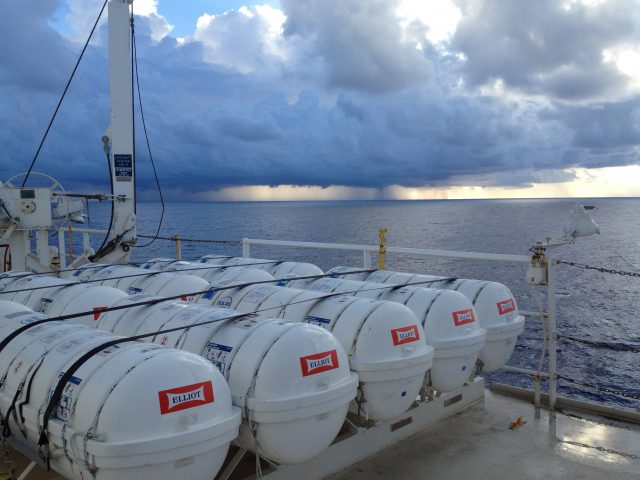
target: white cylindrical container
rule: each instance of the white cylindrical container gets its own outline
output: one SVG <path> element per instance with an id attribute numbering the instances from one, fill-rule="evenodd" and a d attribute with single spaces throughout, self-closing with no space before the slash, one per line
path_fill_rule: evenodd
<path id="1" fill-rule="evenodd" d="M 215 290 L 208 299 L 203 296 L 200 301 L 217 306 L 234 308 L 241 312 L 253 313 L 267 311 L 288 320 L 314 324 L 331 331 L 341 343 L 349 356 L 351 369 L 358 374 L 361 382 L 360 395 L 351 408 L 375 420 L 385 420 L 401 414 L 408 409 L 415 400 L 423 382 L 426 371 L 431 367 L 434 349 L 426 344 L 422 325 L 408 308 L 391 302 L 378 302 L 368 299 L 343 296 L 324 298 L 307 291 L 266 285 L 234 289 Z"/>
<path id="2" fill-rule="evenodd" d="M 88 280 L 99 270 L 110 266 L 110 264 L 94 263 L 88 263 L 77 268 L 66 272 L 61 273 L 60 277 L 65 279 L 79 282 Z"/>
<path id="3" fill-rule="evenodd" d="M 19 279 L 19 278 L 33 276 L 40 276 L 36 275 L 26 272 L 22 271 L 8 271 L 10 272 L 0 273 L 0 292 L 11 290 L 14 290 L 11 288 L 9 288 L 9 285 Z"/>
<path id="4" fill-rule="evenodd" d="M 516 300 L 509 288 L 500 283 L 496 282 L 468 279 L 444 280 L 438 281 L 441 277 L 437 276 L 378 270 L 369 274 L 365 273 L 349 274 L 349 270 L 356 270 L 349 267 L 336 267 L 330 271 L 338 276 L 350 279 L 360 279 L 369 282 L 377 282 L 400 285 L 423 282 L 428 282 L 429 287 L 441 289 L 454 290 L 464 294 L 472 303 L 476 312 L 480 326 L 488 331 L 485 346 L 480 352 L 479 357 L 484 371 L 492 371 L 502 368 L 507 362 L 515 347 L 518 336 L 523 332 L 525 321 L 524 316 L 519 315 Z"/>
<path id="5" fill-rule="evenodd" d="M 505 366 L 514 351 L 518 336 L 524 331 L 525 317 L 519 314 L 517 304 L 511 290 L 502 283 L 468 279 L 461 279 L 451 283 L 451 287 L 473 301 L 474 306 L 481 324 L 487 331 L 487 342 L 485 348 L 481 350 L 479 358 L 482 363 L 483 370 L 488 372 L 497 370 Z"/>
<path id="6" fill-rule="evenodd" d="M 176 271 L 180 270 L 184 267 L 189 267 L 193 263 L 187 261 L 161 257 L 159 258 L 154 258 L 138 266 L 144 269 L 148 270 L 157 271 Z"/>
<path id="7" fill-rule="evenodd" d="M 127 295 L 116 289 L 95 284 L 79 284 L 59 278 L 46 276 L 24 276 L 15 278 L 13 282 L 6 285 L 5 291 L 13 291 L 23 289 L 25 291 L 3 295 L 0 291 L 0 298 L 5 298 L 25 305 L 37 312 L 53 316 L 86 312 L 92 312 L 87 315 L 73 319 L 75 323 L 91 326 L 97 320 L 104 309 Z"/>
<path id="8" fill-rule="evenodd" d="M 185 274 L 195 275 L 208 281 L 208 282 L 233 280 L 247 283 L 273 280 L 275 278 L 266 271 L 248 266 L 233 266 L 227 267 L 220 265 L 204 263 L 197 263 L 179 260 L 167 261 L 164 259 L 154 259 L 142 265 L 142 268 L 155 271 L 174 272 Z"/>
<path id="9" fill-rule="evenodd" d="M 173 479 L 178 478 L 210 479 L 216 475 L 225 459 L 229 444 L 238 434 L 240 410 L 232 406 L 230 391 L 221 374 L 207 361 L 190 353 L 137 342 L 129 342 L 108 348 L 88 358 L 74 373 L 65 386 L 61 399 L 48 422 L 48 437 L 51 467 L 65 478 L 83 480 Z M 93 348 L 118 338 L 109 333 L 59 321 L 53 321 L 31 327 L 12 339 L 0 353 L 0 367 L 3 380 L 0 390 L 0 410 L 6 415 L 14 401 L 17 414 L 8 416 L 12 435 L 19 436 L 22 443 L 37 450 L 45 410 L 64 372 L 78 359 Z M 20 328 L 45 317 L 12 302 L 0 301 L 0 340 Z"/>
<path id="10" fill-rule="evenodd" d="M 32 297 L 36 298 L 40 298 L 47 292 L 58 286 L 67 285 L 71 282 L 56 277 L 40 275 L 5 275 L 2 282 L 3 287 L 0 293 L 0 299 L 14 301 L 18 303 L 24 303 Z"/>
<path id="11" fill-rule="evenodd" d="M 186 301 L 193 301 L 193 296 L 188 294 L 205 290 L 209 282 L 193 275 L 182 275 L 160 272 L 151 272 L 145 269 L 123 265 L 111 265 L 100 268 L 82 270 L 82 277 L 94 281 L 100 281 L 101 285 L 110 286 L 121 290 L 131 295 L 142 293 L 164 297 L 170 297 L 178 295 L 185 295 L 181 298 Z"/>
<path id="12" fill-rule="evenodd" d="M 315 265 L 309 263 L 299 262 L 279 261 L 255 258 L 237 257 L 224 257 L 212 255 L 203 257 L 197 262 L 201 263 L 205 263 L 228 266 L 245 265 L 267 271 L 276 278 L 284 278 L 290 276 L 299 276 L 322 275 L 323 271 Z"/>
<path id="13" fill-rule="evenodd" d="M 357 296 L 400 303 L 407 306 L 422 322 L 426 336 L 426 342 L 434 348 L 434 356 L 430 377 L 432 387 L 439 391 L 448 392 L 462 387 L 473 373 L 479 352 L 484 347 L 486 331 L 478 325 L 473 307 L 468 299 L 460 293 L 454 291 L 430 289 L 414 287 L 392 288 L 385 284 L 334 278 L 324 278 L 316 280 L 292 280 L 290 284 L 313 291 L 334 293 L 338 292 L 352 292 Z"/>
<path id="14" fill-rule="evenodd" d="M 232 321 L 226 320 L 234 311 L 178 302 L 165 302 L 153 306 L 107 312 L 97 326 L 118 334 L 130 335 L 192 325 L 212 321 L 213 323 L 153 337 L 154 342 L 177 347 L 201 355 L 218 367 L 228 381 L 234 404 L 242 408 L 244 419 L 238 443 L 241 447 L 253 450 L 258 449 L 262 455 L 276 462 L 285 464 L 302 463 L 316 456 L 329 446 L 338 433 L 344 421 L 350 401 L 355 397 L 358 384 L 357 375 L 350 372 L 345 352 L 335 338 L 323 329 L 310 325 L 250 316 Z M 122 304 L 140 301 L 143 297 L 137 296 L 124 300 Z"/>

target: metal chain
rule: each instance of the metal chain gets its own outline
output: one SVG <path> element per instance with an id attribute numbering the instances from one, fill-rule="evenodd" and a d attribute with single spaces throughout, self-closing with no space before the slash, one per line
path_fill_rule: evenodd
<path id="1" fill-rule="evenodd" d="M 628 399 L 640 401 L 640 395 L 631 394 L 617 390 L 606 387 L 599 386 L 584 382 L 581 382 L 563 375 L 558 374 L 557 378 L 576 385 L 592 389 L 601 392 L 617 396 L 623 397 Z"/>
<path id="2" fill-rule="evenodd" d="M 614 274 L 623 276 L 640 277 L 640 272 L 635 272 L 625 271 L 600 267 L 591 266 L 583 264 L 573 262 L 561 261 L 559 259 L 558 263 L 584 269 L 591 270 L 599 271 L 600 272 Z"/>
<path id="3" fill-rule="evenodd" d="M 596 347 L 600 348 L 604 348 L 617 351 L 623 351 L 635 353 L 640 353 L 640 345 L 631 344 L 620 342 L 609 342 L 585 339 L 583 338 L 579 338 L 567 335 L 557 334 L 557 339 L 563 339 Z"/>
<path id="4" fill-rule="evenodd" d="M 640 459 L 640 456 L 633 454 L 599 446 L 595 446 L 580 442 L 558 439 L 559 442 L 568 444 L 584 448 L 594 449 L 599 451 L 617 455 L 627 458 L 631 459 L 636 460 Z"/>
<path id="5" fill-rule="evenodd" d="M 222 244 L 234 244 L 236 245 L 241 243 L 240 241 L 224 240 L 193 239 L 185 238 L 180 237 L 179 240 L 183 242 L 194 243 L 199 243 Z M 137 236 L 143 238 L 155 238 L 161 240 L 175 241 L 179 239 L 174 236 L 170 237 L 161 236 L 157 236 L 143 235 L 138 234 Z"/>

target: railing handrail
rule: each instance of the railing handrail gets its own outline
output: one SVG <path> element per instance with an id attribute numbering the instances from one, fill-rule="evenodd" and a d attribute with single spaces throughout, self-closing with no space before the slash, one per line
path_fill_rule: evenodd
<path id="1" fill-rule="evenodd" d="M 508 262 L 527 264 L 531 261 L 531 257 L 526 255 L 504 254 L 481 252 L 453 251 L 437 249 L 426 249 L 403 247 L 391 247 L 387 246 L 385 252 L 390 253 L 411 254 L 425 256 L 433 256 L 455 258 L 485 260 Z M 372 253 L 378 252 L 380 245 L 330 243 L 297 241 L 260 239 L 244 238 L 242 241 L 243 245 L 261 245 L 282 246 L 304 248 L 312 248 L 338 250 L 365 251 Z"/>

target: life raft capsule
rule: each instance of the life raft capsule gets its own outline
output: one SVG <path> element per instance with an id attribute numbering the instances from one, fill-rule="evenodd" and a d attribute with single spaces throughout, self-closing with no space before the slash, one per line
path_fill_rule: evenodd
<path id="1" fill-rule="evenodd" d="M 275 279 L 272 275 L 266 271 L 248 266 L 239 268 L 232 266 L 228 267 L 211 264 L 211 268 L 207 268 L 207 264 L 196 263 L 179 260 L 172 261 L 167 259 L 154 259 L 142 265 L 142 268 L 154 271 L 173 272 L 198 276 L 209 282 L 235 280 L 248 283 L 266 281 Z"/>
<path id="2" fill-rule="evenodd" d="M 237 257 L 227 257 L 212 255 L 201 257 L 198 263 L 229 266 L 238 266 L 243 265 L 267 271 L 276 278 L 284 278 L 288 276 L 301 276 L 322 275 L 323 271 L 317 266 L 310 263 L 271 260 L 255 258 Z"/>
<path id="3" fill-rule="evenodd" d="M 292 321 L 310 323 L 329 330 L 341 343 L 348 355 L 352 370 L 358 374 L 361 384 L 361 394 L 352 405 L 352 411 L 358 412 L 374 420 L 385 420 L 400 415 L 412 405 L 422 385 L 426 371 L 432 366 L 433 348 L 426 344 L 423 327 L 412 312 L 405 306 L 390 302 L 379 302 L 368 299 L 344 296 L 327 298 L 302 290 L 266 285 L 254 285 L 241 288 L 230 288 L 234 282 L 212 284 L 210 292 L 203 294 L 199 302 L 219 307 L 235 309 L 244 313 L 264 312 Z"/>
<path id="4" fill-rule="evenodd" d="M 350 293 L 355 296 L 400 303 L 409 308 L 422 322 L 426 336 L 427 343 L 434 348 L 434 357 L 430 375 L 431 386 L 439 391 L 446 392 L 455 390 L 463 386 L 474 372 L 479 351 L 485 346 L 486 330 L 479 327 L 473 307 L 464 295 L 454 291 L 428 289 L 415 287 L 393 288 L 383 284 L 332 278 L 323 278 L 315 280 L 289 280 L 289 285 L 314 291 L 330 293 Z"/>
<path id="5" fill-rule="evenodd" d="M 241 417 L 239 409 L 232 406 L 230 391 L 220 372 L 204 359 L 189 353 L 145 343 L 131 342 L 111 347 L 87 359 L 67 382 L 61 399 L 48 422 L 48 440 L 51 468 L 68 479 L 125 480 L 133 478 L 147 480 L 186 478 L 201 479 L 214 477 L 222 466 L 230 443 L 237 435 Z M 62 321 L 53 321 L 37 325 L 22 332 L 10 341 L 0 353 L 3 381 L 0 387 L 0 408 L 13 435 L 37 453 L 42 423 L 42 415 L 64 371 L 88 351 L 117 337 L 109 333 Z M 0 301 L 0 340 L 32 322 L 48 318 L 14 302 Z M 20 414 L 7 416 L 12 404 L 19 408 Z"/>
<path id="6" fill-rule="evenodd" d="M 130 295 L 141 293 L 165 297 L 169 297 L 184 294 L 183 300 L 192 301 L 193 297 L 187 294 L 205 290 L 209 282 L 193 275 L 178 276 L 160 272 L 153 273 L 140 268 L 123 265 L 106 265 L 102 268 L 88 268 L 79 270 L 74 274 L 77 279 L 96 281 L 103 285 L 119 289 Z"/>
<path id="7" fill-rule="evenodd" d="M 522 333 L 525 323 L 525 316 L 519 315 L 516 300 L 509 288 L 498 282 L 468 279 L 444 280 L 437 276 L 379 270 L 369 273 L 349 273 L 354 268 L 348 267 L 337 267 L 329 271 L 333 275 L 351 279 L 356 279 L 372 282 L 391 284 L 406 284 L 422 282 L 429 282 L 429 287 L 458 291 L 467 297 L 472 303 L 477 314 L 480 326 L 487 330 L 486 346 L 480 351 L 479 356 L 484 371 L 493 371 L 502 368 L 507 362 L 514 350 L 518 336 Z"/>
<path id="8" fill-rule="evenodd" d="M 331 334 L 315 326 L 272 319 L 248 316 L 232 321 L 227 318 L 235 312 L 225 309 L 169 301 L 151 306 L 107 312 L 99 322 L 98 327 L 118 334 L 131 335 L 191 325 L 208 321 L 212 323 L 152 337 L 153 342 L 175 347 L 199 354 L 216 366 L 228 380 L 234 404 L 243 409 L 244 419 L 237 445 L 252 450 L 259 449 L 260 454 L 273 461 L 284 464 L 302 463 L 318 455 L 331 444 L 344 422 L 350 401 L 355 397 L 358 384 L 357 375 L 350 372 L 347 357 L 342 347 Z M 119 303 L 124 305 L 155 297 L 133 296 Z"/>
<path id="9" fill-rule="evenodd" d="M 114 288 L 92 284 L 77 284 L 67 280 L 48 276 L 19 275 L 4 279 L 4 291 L 15 293 L 4 293 L 0 290 L 0 298 L 17 302 L 32 308 L 36 312 L 52 316 L 64 315 L 73 313 L 92 312 L 87 315 L 75 318 L 73 323 L 91 326 L 97 320 L 102 310 L 126 296 L 126 294 Z"/>

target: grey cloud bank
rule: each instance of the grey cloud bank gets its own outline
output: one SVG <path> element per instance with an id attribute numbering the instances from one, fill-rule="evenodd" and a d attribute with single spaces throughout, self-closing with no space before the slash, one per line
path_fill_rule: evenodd
<path id="1" fill-rule="evenodd" d="M 577 2 L 567 9 L 557 2 L 460 1 L 462 18 L 451 40 L 434 46 L 424 36 L 427 27 L 417 22 L 404 29 L 400 26 L 393 1 L 281 1 L 284 23 L 277 29 L 278 11 L 257 6 L 204 20 L 182 46 L 168 34 L 167 22 L 157 15 L 136 18 L 141 81 L 145 113 L 163 186 L 177 199 L 219 188 L 248 185 L 338 185 L 381 188 L 391 185 L 415 187 L 465 183 L 516 186 L 568 178 L 561 169 L 635 164 L 639 162 L 640 97 L 632 79 L 603 59 L 603 50 L 638 46 L 640 5 L 633 1 L 611 0 L 589 8 Z M 0 142 L 0 180 L 26 169 L 80 47 L 59 34 L 49 23 L 56 10 L 55 2 L 28 1 L 4 3 L 0 17 Z M 35 169 L 55 175 L 65 186 L 107 189 L 108 177 L 99 139 L 108 123 L 106 28 L 102 27 L 83 62 Z M 141 137 L 137 139 L 141 189 L 152 188 L 151 175 Z M 97 12 L 100 2 L 84 0 L 84 7 Z"/>

